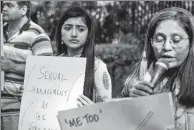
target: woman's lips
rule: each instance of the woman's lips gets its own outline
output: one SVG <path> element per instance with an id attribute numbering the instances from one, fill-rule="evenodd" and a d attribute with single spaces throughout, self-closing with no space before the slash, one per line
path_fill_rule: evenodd
<path id="1" fill-rule="evenodd" d="M 161 56 L 161 58 L 174 58 L 174 57 L 166 55 L 162 55 L 164 56 Z"/>
<path id="2" fill-rule="evenodd" d="M 72 39 L 68 41 L 71 41 L 69 42 L 75 43 L 79 42 L 79 40 L 73 39 Z"/>
<path id="3" fill-rule="evenodd" d="M 162 56 L 161 55 L 160 59 L 163 59 L 167 61 L 173 61 L 175 57 L 170 56 L 166 55 Z"/>

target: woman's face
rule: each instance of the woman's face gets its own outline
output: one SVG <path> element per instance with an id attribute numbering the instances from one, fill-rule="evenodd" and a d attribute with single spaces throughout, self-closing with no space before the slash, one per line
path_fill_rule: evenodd
<path id="1" fill-rule="evenodd" d="M 151 42 L 154 52 L 154 54 L 157 60 L 159 59 L 166 60 L 169 64 L 169 68 L 172 68 L 177 67 L 181 65 L 188 55 L 189 51 L 189 37 L 185 30 L 183 28 L 177 21 L 169 19 L 170 20 L 165 20 L 160 23 L 156 28 L 154 35 Z"/>
<path id="2" fill-rule="evenodd" d="M 68 18 L 64 23 L 62 26 L 61 31 L 61 39 L 66 45 L 68 49 L 77 49 L 82 48 L 86 41 L 88 34 L 88 28 L 83 20 L 83 18 L 81 17 L 71 17 L 73 18 Z"/>

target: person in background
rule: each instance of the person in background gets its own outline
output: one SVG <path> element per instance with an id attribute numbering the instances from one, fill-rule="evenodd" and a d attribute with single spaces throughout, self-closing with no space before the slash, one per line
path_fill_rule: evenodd
<path id="1" fill-rule="evenodd" d="M 35 55 L 49 56 L 53 55 L 53 51 L 49 37 L 46 35 L 45 31 L 41 27 L 30 20 L 30 1 L 3 1 L 3 11 L 2 9 L 4 23 L 3 32 L 4 39 L 3 51 L 3 55 L 1 58 L 1 68 L 5 73 L 5 80 L 3 88 L 1 101 L 2 121 L 2 130 L 17 130 L 18 126 L 19 116 L 8 121 L 4 120 L 9 114 L 10 116 L 19 114 L 22 93 L 24 88 L 23 87 L 25 70 L 26 60 L 28 56 Z"/>
<path id="2" fill-rule="evenodd" d="M 194 18 L 192 14 L 186 10 L 179 8 L 174 7 L 165 9 L 156 14 L 151 20 L 149 24 L 146 36 L 144 48 L 142 58 L 137 64 L 136 68 L 132 74 L 126 79 L 125 86 L 121 93 L 121 97 L 133 97 L 146 96 L 158 93 L 171 92 L 173 96 L 174 107 L 175 113 L 174 112 L 175 125 L 174 129 L 179 130 L 194 130 L 194 67 Z M 162 60 L 168 63 L 169 68 L 157 82 L 154 86 L 150 82 L 144 81 L 145 74 L 149 73 L 148 74 L 152 75 L 155 64 L 158 60 Z"/>
<path id="3" fill-rule="evenodd" d="M 95 56 L 94 48 L 95 44 L 95 25 L 93 20 L 86 11 L 82 8 L 77 6 L 78 7 L 72 7 L 66 10 L 60 19 L 57 28 L 56 36 L 56 40 L 58 51 L 58 55 L 66 57 L 84 57 L 87 59 L 86 62 L 85 80 L 84 82 L 83 95 L 80 95 L 77 99 L 78 106 L 82 106 L 91 104 L 94 102 L 102 102 L 106 101 L 112 97 L 112 88 L 110 76 L 105 63 Z"/>

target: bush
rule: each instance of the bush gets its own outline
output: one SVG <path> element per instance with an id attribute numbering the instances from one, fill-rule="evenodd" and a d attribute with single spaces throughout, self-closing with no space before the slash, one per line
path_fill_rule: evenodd
<path id="1" fill-rule="evenodd" d="M 141 53 L 142 47 L 136 44 L 131 45 L 127 44 L 115 44 L 117 45 L 111 44 L 100 44 L 96 45 L 96 55 L 107 64 L 107 67 L 111 77 L 113 90 L 112 95 L 114 97 L 115 97 L 120 93 L 123 88 L 124 81 L 127 76 L 131 73 L 133 69 L 133 65 L 139 60 Z"/>

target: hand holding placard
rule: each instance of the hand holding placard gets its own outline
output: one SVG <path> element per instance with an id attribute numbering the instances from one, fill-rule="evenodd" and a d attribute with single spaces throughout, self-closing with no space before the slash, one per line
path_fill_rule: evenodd
<path id="1" fill-rule="evenodd" d="M 94 102 L 89 99 L 89 98 L 84 95 L 80 95 L 77 99 L 77 103 L 79 107 L 93 104 Z"/>
<path id="2" fill-rule="evenodd" d="M 164 93 L 162 94 L 158 94 L 150 96 L 143 97 L 130 99 L 127 98 L 123 99 L 116 99 L 112 101 L 101 103 L 99 103 L 92 105 L 64 111 L 60 111 L 58 114 L 58 119 L 60 123 L 61 130 L 98 130 L 128 130 L 126 129 L 133 130 L 157 130 L 164 130 L 174 127 L 174 119 L 172 105 L 172 98 L 170 93 Z"/>

